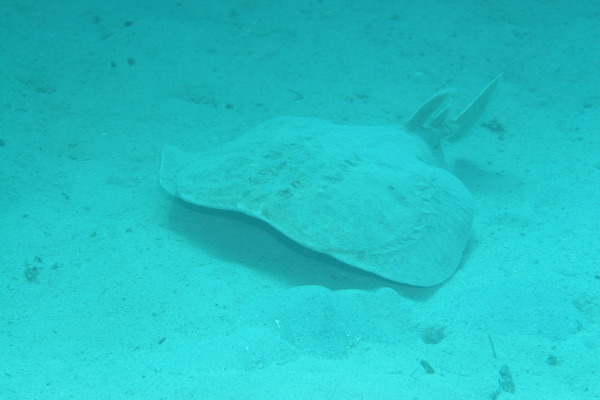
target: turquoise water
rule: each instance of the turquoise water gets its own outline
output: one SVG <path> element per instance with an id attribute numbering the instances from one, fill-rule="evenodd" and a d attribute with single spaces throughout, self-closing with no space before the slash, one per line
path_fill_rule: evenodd
<path id="1" fill-rule="evenodd" d="M 0 399 L 599 399 L 600 294 L 600 112 L 600 4 L 596 1 L 356 1 L 218 1 L 44 2 L 5 0 L 0 5 L 0 197 L 2 250 L 0 254 Z M 427 289 L 380 278 L 297 244 L 266 223 L 240 213 L 193 206 L 170 196 L 159 184 L 160 150 L 168 144 L 199 155 L 236 140 L 262 122 L 281 116 L 319 118 L 346 125 L 403 125 L 426 99 L 446 88 L 457 88 L 449 100 L 454 117 L 500 72 L 504 77 L 497 94 L 471 135 L 442 145 L 448 170 L 462 182 L 473 196 L 472 234 L 458 269 L 446 282 Z M 373 234 L 367 223 L 363 230 L 351 231 L 353 239 Z M 318 215 L 306 214 L 308 225 L 319 227 Z M 301 212 L 283 201 L 280 208 L 289 213 Z"/>

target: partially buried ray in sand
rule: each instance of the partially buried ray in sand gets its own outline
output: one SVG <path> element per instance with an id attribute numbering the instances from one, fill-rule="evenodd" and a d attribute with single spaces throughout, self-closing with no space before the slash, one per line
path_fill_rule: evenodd
<path id="1" fill-rule="evenodd" d="M 265 221 L 293 240 L 311 249 L 331 256 L 347 264 L 397 282 L 419 286 L 433 286 L 449 278 L 459 265 L 470 235 L 473 210 L 471 196 L 463 184 L 445 168 L 440 143 L 443 139 L 456 140 L 468 133 L 481 116 L 500 81 L 500 76 L 487 86 L 469 107 L 454 120 L 448 121 L 448 108 L 441 107 L 451 92 L 444 91 L 426 101 L 413 115 L 404 128 L 393 126 L 347 126 L 310 118 L 282 117 L 269 120 L 236 139 L 200 153 L 188 154 L 168 145 L 163 149 L 160 176 L 161 185 L 172 195 L 190 203 L 210 208 L 238 211 Z"/>

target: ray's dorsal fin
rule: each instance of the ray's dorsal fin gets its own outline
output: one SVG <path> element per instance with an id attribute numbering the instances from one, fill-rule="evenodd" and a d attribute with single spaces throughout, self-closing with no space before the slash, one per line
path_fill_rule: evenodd
<path id="1" fill-rule="evenodd" d="M 428 121 L 434 113 L 446 100 L 453 92 L 453 89 L 446 89 L 430 98 L 418 108 L 416 112 L 410 118 L 406 125 L 408 130 L 417 132 L 426 126 Z"/>
<path id="2" fill-rule="evenodd" d="M 447 122 L 450 108 L 446 107 L 436 113 L 453 91 L 452 89 L 445 90 L 435 95 L 426 101 L 411 117 L 405 126 L 406 129 L 419 135 L 434 148 L 437 147 L 442 139 L 446 139 L 450 141 L 456 141 L 468 134 L 476 124 L 484 112 L 501 80 L 502 73 L 486 86 L 486 87 L 464 111 L 454 120 Z"/>
<path id="3" fill-rule="evenodd" d="M 453 122 L 456 127 L 454 131 L 447 139 L 451 141 L 456 141 L 468 134 L 483 114 L 502 78 L 502 74 L 500 74 L 491 82 L 485 88 L 475 99 Z"/>

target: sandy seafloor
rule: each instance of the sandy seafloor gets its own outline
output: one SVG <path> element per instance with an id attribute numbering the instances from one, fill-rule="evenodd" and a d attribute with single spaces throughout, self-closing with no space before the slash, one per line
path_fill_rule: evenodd
<path id="1" fill-rule="evenodd" d="M 297 1 L 61 1 L 5 0 L 0 3 L 1 110 L 0 115 L 1 204 L 0 303 L 0 398 L 8 400 L 109 399 L 600 399 L 600 253 L 600 5 L 599 1 L 345 0 Z M 472 191 L 476 204 L 473 238 L 460 268 L 450 280 L 432 289 L 414 288 L 380 279 L 305 250 L 263 224 L 241 215 L 188 206 L 169 197 L 157 183 L 161 147 L 167 143 L 196 152 L 235 138 L 259 123 L 280 115 L 318 117 L 348 125 L 401 125 L 424 100 L 445 87 L 459 88 L 452 100 L 459 110 L 501 71 L 505 77 L 493 104 L 471 136 L 445 147 L 449 167 Z"/>

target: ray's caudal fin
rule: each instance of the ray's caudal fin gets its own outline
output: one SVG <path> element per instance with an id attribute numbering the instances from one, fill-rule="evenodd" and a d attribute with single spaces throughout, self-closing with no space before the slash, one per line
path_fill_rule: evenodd
<path id="1" fill-rule="evenodd" d="M 411 117 L 406 125 L 406 129 L 419 135 L 435 149 L 443 138 L 453 142 L 465 136 L 470 132 L 482 115 L 490 102 L 502 78 L 502 73 L 491 82 L 487 85 L 484 89 L 466 109 L 454 120 L 447 122 L 450 107 L 441 107 L 453 91 L 450 89 L 445 90 L 435 95 L 426 101 Z"/>

